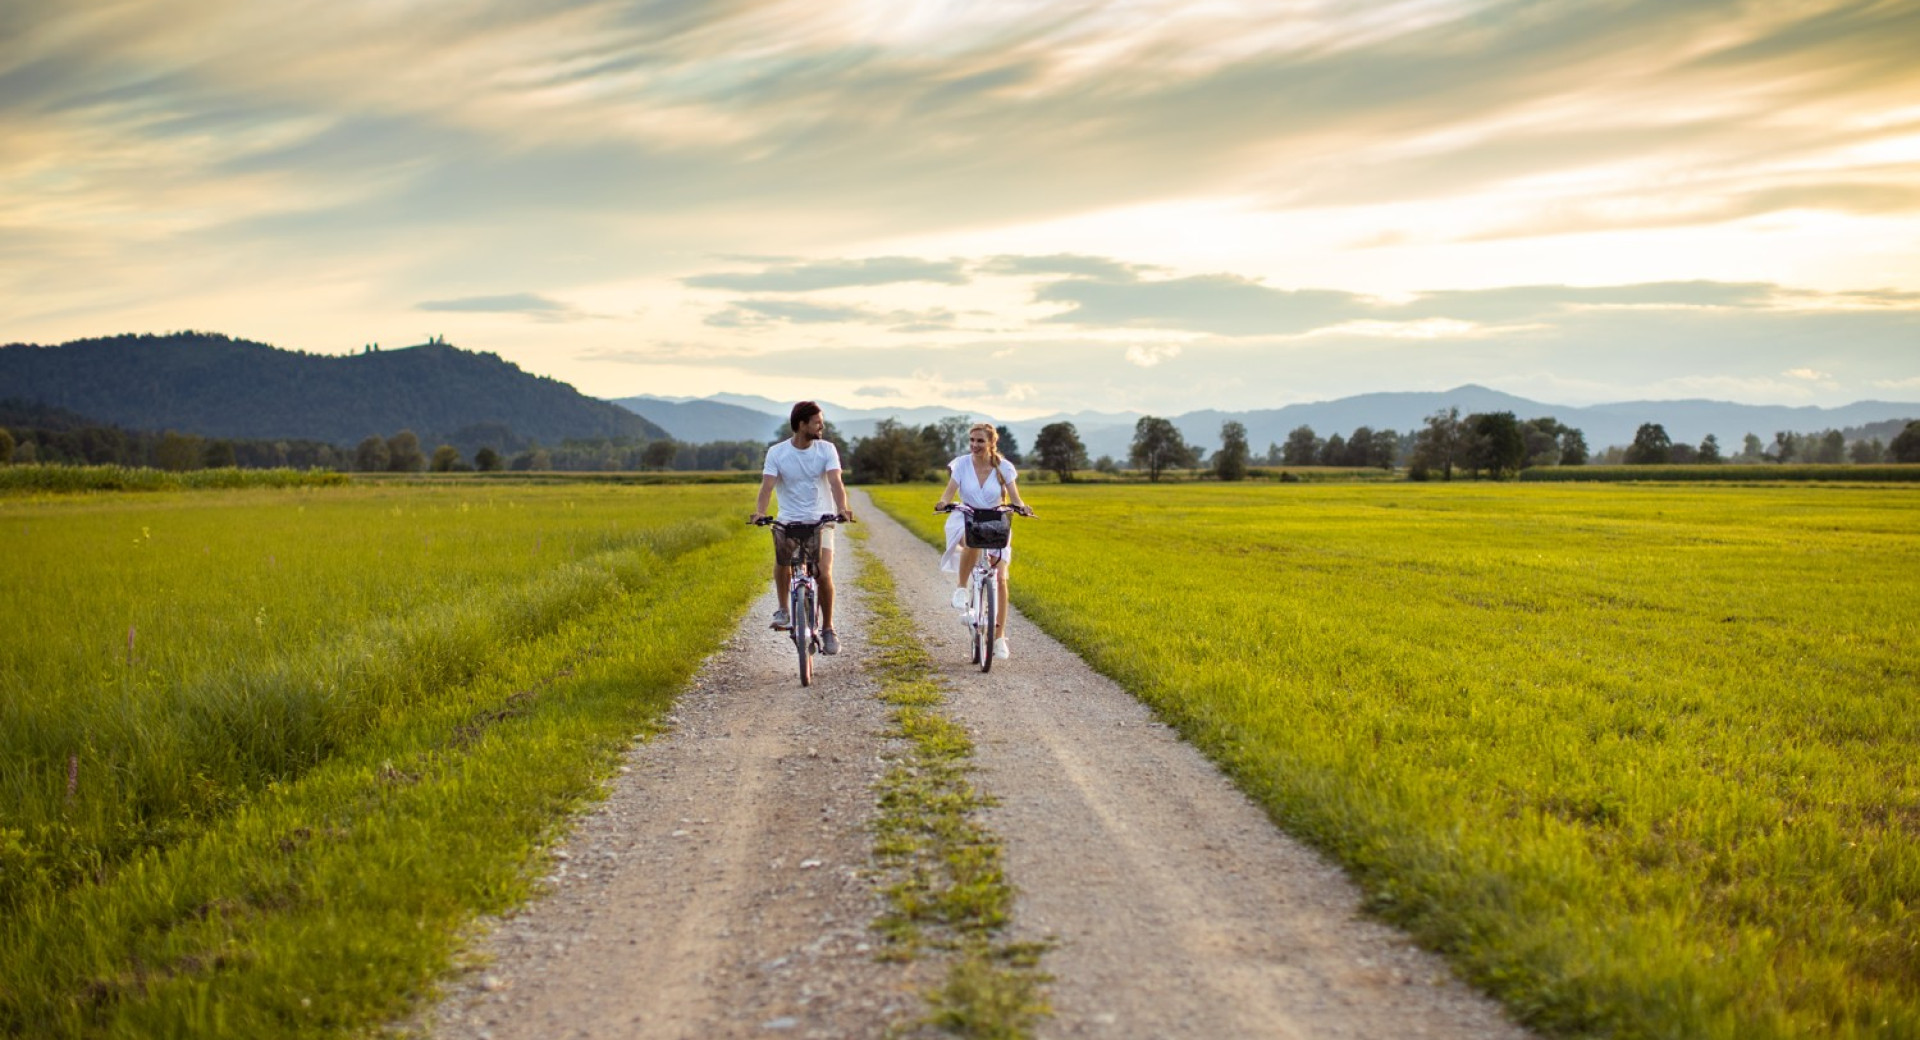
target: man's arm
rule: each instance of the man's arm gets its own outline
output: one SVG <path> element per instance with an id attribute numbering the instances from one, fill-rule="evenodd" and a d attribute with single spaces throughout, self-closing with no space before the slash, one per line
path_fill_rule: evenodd
<path id="1" fill-rule="evenodd" d="M 776 476 L 772 474 L 763 474 L 763 478 L 758 495 L 755 509 L 754 518 L 758 518 L 769 515 L 768 511 L 771 495 L 777 480 Z"/>
<path id="2" fill-rule="evenodd" d="M 855 522 L 852 510 L 848 500 L 840 469 L 828 470 L 826 476 L 838 512 L 845 515 L 849 522 Z"/>

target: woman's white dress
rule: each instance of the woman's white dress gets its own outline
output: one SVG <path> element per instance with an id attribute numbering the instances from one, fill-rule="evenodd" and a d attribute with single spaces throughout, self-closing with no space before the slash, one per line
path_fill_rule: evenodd
<path id="1" fill-rule="evenodd" d="M 971 455 L 967 454 L 952 460 L 949 465 L 950 474 L 959 487 L 959 500 L 976 509 L 999 508 L 1005 500 L 1004 488 L 1017 480 L 1017 469 L 1003 458 L 997 470 L 990 471 L 984 482 L 977 479 Z M 958 574 L 964 523 L 963 514 L 957 510 L 948 514 L 945 529 L 947 547 L 941 561 L 941 569 L 948 574 Z M 1012 554 L 1010 541 L 1002 556 L 1010 561 Z"/>

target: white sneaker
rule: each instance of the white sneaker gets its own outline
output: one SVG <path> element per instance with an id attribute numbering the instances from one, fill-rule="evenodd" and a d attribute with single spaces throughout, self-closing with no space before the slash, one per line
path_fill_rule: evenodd
<path id="1" fill-rule="evenodd" d="M 774 612 L 771 625 L 772 629 L 783 630 L 791 629 L 791 620 L 788 610 L 784 607 L 780 607 Z"/>
<path id="2" fill-rule="evenodd" d="M 962 587 L 958 587 L 953 590 L 950 600 L 952 608 L 959 609 L 965 609 L 968 605 L 968 592 L 966 588 Z"/>
<path id="3" fill-rule="evenodd" d="M 1010 658 L 1010 650 L 1008 642 L 1005 637 L 999 637 L 994 640 L 993 649 L 993 655 L 996 660 L 1004 660 Z"/>

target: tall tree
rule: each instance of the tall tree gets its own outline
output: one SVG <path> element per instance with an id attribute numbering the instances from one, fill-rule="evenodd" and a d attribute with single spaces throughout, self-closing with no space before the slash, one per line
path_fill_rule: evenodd
<path id="1" fill-rule="evenodd" d="M 1885 447 L 1880 440 L 1876 438 L 1859 440 L 1853 442 L 1849 449 L 1849 457 L 1855 464 L 1876 464 L 1885 460 Z"/>
<path id="2" fill-rule="evenodd" d="M 206 468 L 232 468 L 238 465 L 234 442 L 230 440 L 221 439 L 210 441 L 206 444 L 203 457 L 203 462 Z"/>
<path id="3" fill-rule="evenodd" d="M 892 417 L 877 422 L 873 433 L 855 443 L 849 461 L 852 479 L 858 482 L 879 483 L 897 483 L 917 479 L 931 463 L 928 458 L 928 442 L 921 431 L 913 430 Z"/>
<path id="4" fill-rule="evenodd" d="M 1756 434 L 1749 432 L 1744 435 L 1743 446 L 1740 459 L 1746 462 L 1759 462 L 1764 460 L 1765 456 L 1764 444 Z"/>
<path id="5" fill-rule="evenodd" d="M 1797 453 L 1799 445 L 1797 435 L 1789 431 L 1776 431 L 1772 457 L 1776 463 L 1785 463 L 1790 461 Z"/>
<path id="6" fill-rule="evenodd" d="M 4 428 L 0 428 L 0 466 L 12 462 L 15 448 L 15 441 L 11 433 Z"/>
<path id="7" fill-rule="evenodd" d="M 1899 463 L 1920 462 L 1920 420 L 1910 421 L 1888 446 L 1887 455 L 1891 461 Z"/>
<path id="8" fill-rule="evenodd" d="M 499 453 L 492 446 L 483 446 L 476 451 L 474 458 L 474 464 L 476 469 L 481 472 L 493 472 L 500 471 L 503 467 L 503 461 Z"/>
<path id="9" fill-rule="evenodd" d="M 461 467 L 463 461 L 457 448 L 447 444 L 437 446 L 430 459 L 430 468 L 433 472 L 440 473 L 452 472 Z"/>
<path id="10" fill-rule="evenodd" d="M 420 445 L 418 436 L 412 430 L 403 430 L 387 440 L 389 460 L 389 470 L 395 472 L 420 472 L 426 468 L 427 459 Z"/>
<path id="11" fill-rule="evenodd" d="M 1221 446 L 1214 456 L 1214 470 L 1218 479 L 1225 481 L 1240 481 L 1247 476 L 1250 451 L 1246 428 L 1241 422 L 1230 420 L 1224 422 L 1220 430 Z"/>
<path id="12" fill-rule="evenodd" d="M 1560 440 L 1562 446 L 1559 464 L 1565 466 L 1579 466 L 1587 464 L 1590 454 L 1583 432 L 1577 428 L 1566 427 L 1561 431 Z"/>
<path id="13" fill-rule="evenodd" d="M 677 441 L 670 439 L 660 439 L 648 443 L 642 454 L 642 463 L 647 469 L 664 470 L 672 468 L 681 446 Z"/>
<path id="14" fill-rule="evenodd" d="M 1006 425 L 996 425 L 996 431 L 998 450 L 1004 458 L 1018 465 L 1024 465 L 1024 460 L 1015 435 Z"/>
<path id="15" fill-rule="evenodd" d="M 362 472 L 385 472 L 389 469 L 390 457 L 387 441 L 378 435 L 370 435 L 360 442 L 355 451 L 355 468 Z"/>
<path id="16" fill-rule="evenodd" d="M 1496 412 L 1471 416 L 1469 425 L 1473 435 L 1471 467 L 1497 480 L 1519 472 L 1526 462 L 1526 442 L 1515 414 L 1511 412 Z"/>
<path id="17" fill-rule="evenodd" d="M 1320 441 L 1311 426 L 1302 424 L 1290 432 L 1282 450 L 1282 464 L 1290 466 L 1306 466 L 1314 464 L 1319 453 Z"/>
<path id="18" fill-rule="evenodd" d="M 1629 465 L 1650 465 L 1665 464 L 1670 461 L 1672 445 L 1671 439 L 1660 423 L 1644 423 L 1638 428 L 1633 443 L 1626 449 L 1625 462 Z"/>
<path id="19" fill-rule="evenodd" d="M 1821 437 L 1817 447 L 1814 461 L 1825 464 L 1837 464 L 1844 461 L 1846 445 L 1845 437 L 1839 430 L 1829 429 Z"/>
<path id="20" fill-rule="evenodd" d="M 1425 426 L 1416 437 L 1410 476 L 1425 480 L 1426 474 L 1435 469 L 1440 470 L 1443 480 L 1450 480 L 1462 447 L 1463 431 L 1457 406 L 1433 413 L 1425 421 Z"/>
<path id="21" fill-rule="evenodd" d="M 1194 461 L 1193 452 L 1172 422 L 1164 418 L 1148 415 L 1138 420 L 1129 458 L 1133 465 L 1148 471 L 1150 481 L 1157 482 L 1165 469 L 1192 465 Z"/>
<path id="22" fill-rule="evenodd" d="M 1316 462 L 1324 466 L 1337 466 L 1344 463 L 1346 451 L 1346 442 L 1344 437 L 1336 432 L 1319 445 Z"/>
<path id="23" fill-rule="evenodd" d="M 200 468 L 204 461 L 204 445 L 201 437 L 167 430 L 154 450 L 154 461 L 157 468 L 173 471 L 186 471 Z"/>
<path id="24" fill-rule="evenodd" d="M 1697 451 L 1697 461 L 1702 464 L 1717 464 L 1725 462 L 1716 436 L 1710 433 L 1704 437 Z"/>
<path id="25" fill-rule="evenodd" d="M 1061 482 L 1071 482 L 1075 470 L 1089 466 L 1086 450 L 1072 422 L 1056 422 L 1042 428 L 1036 438 L 1034 447 L 1037 464 L 1043 469 L 1054 473 Z"/>

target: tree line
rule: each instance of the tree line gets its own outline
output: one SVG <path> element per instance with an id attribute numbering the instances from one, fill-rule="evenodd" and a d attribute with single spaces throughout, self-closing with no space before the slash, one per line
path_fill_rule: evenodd
<path id="1" fill-rule="evenodd" d="M 1303 424 L 1256 456 L 1243 423 L 1231 419 L 1221 425 L 1217 450 L 1189 443 L 1171 419 L 1148 415 L 1137 421 L 1125 466 L 1155 481 L 1174 471 L 1195 471 L 1226 481 L 1246 479 L 1256 466 L 1402 469 L 1413 480 L 1510 477 L 1529 467 L 1588 464 L 1850 463 L 1920 462 L 1920 421 L 1909 422 L 1887 444 L 1876 437 L 1851 439 L 1835 429 L 1809 434 L 1777 431 L 1771 444 L 1748 432 L 1738 453 L 1727 455 L 1711 434 L 1697 446 L 1674 442 L 1660 423 L 1643 423 L 1630 445 L 1592 454 L 1581 431 L 1545 416 L 1520 421 L 1512 412 L 1461 414 L 1455 407 L 1429 415 L 1420 429 L 1406 432 L 1362 426 L 1323 438 Z M 0 463 L 109 464 L 181 471 L 224 467 L 318 469 L 367 472 L 552 471 L 754 471 L 761 465 L 767 442 L 748 440 L 701 443 L 627 437 L 569 440 L 551 447 L 517 437 L 504 426 L 469 427 L 429 450 L 412 430 L 366 437 L 350 450 L 318 441 L 209 438 L 175 431 L 141 432 L 102 425 L 44 406 L 0 401 Z M 921 426 L 881 419 L 869 436 L 848 440 L 829 421 L 824 438 L 837 445 L 853 483 L 892 483 L 939 478 L 949 460 L 965 453 L 970 417 L 955 415 Z M 1006 425 L 997 427 L 1001 455 L 1067 482 L 1088 469 L 1115 475 L 1124 467 L 1110 456 L 1092 459 L 1072 422 L 1056 422 L 1041 428 L 1028 457 Z M 789 435 L 780 425 L 770 431 L 770 441 Z"/>

